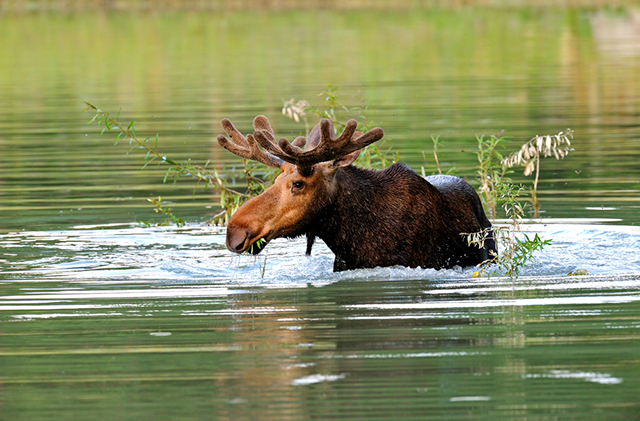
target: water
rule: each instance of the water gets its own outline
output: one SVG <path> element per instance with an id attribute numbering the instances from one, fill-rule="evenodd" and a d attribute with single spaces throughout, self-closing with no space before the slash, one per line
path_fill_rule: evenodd
<path id="1" fill-rule="evenodd" d="M 19 280 L 33 276 L 70 281 L 94 281 L 106 279 L 112 282 L 134 278 L 146 283 L 165 279 L 172 284 L 211 283 L 265 286 L 319 286 L 355 278 L 423 279 L 427 278 L 440 280 L 469 278 L 476 269 L 472 268 L 439 271 L 430 269 L 383 268 L 333 273 L 333 254 L 321 241 L 315 246 L 311 257 L 305 256 L 306 239 L 289 240 L 281 239 L 273 240 L 263 254 L 257 256 L 232 254 L 225 248 L 225 229 L 198 224 L 191 224 L 183 228 L 171 227 L 142 228 L 136 224 L 97 226 L 76 226 L 73 230 L 18 232 L 0 236 L 0 245 L 4 252 L 4 277 L 11 280 Z M 528 232 L 538 233 L 542 239 L 552 239 L 552 244 L 536 255 L 537 264 L 527 266 L 522 273 L 526 276 L 559 277 L 581 269 L 593 275 L 606 275 L 637 274 L 640 262 L 637 251 L 640 247 L 640 228 L 595 224 L 601 221 L 585 221 L 581 224 L 552 221 L 556 223 L 532 224 L 522 227 Z"/>
<path id="2" fill-rule="evenodd" d="M 638 419 L 640 316 L 639 146 L 640 138 L 640 34 L 635 11 L 509 10 L 462 9 L 458 11 L 349 13 L 315 12 L 125 15 L 0 15 L 0 297 L 0 420 L 82 419 L 350 419 L 523 419 Z M 371 103 L 370 116 L 385 128 L 389 142 L 413 168 L 434 171 L 430 135 L 441 136 L 440 163 L 474 183 L 475 135 L 505 129 L 513 138 L 513 150 L 534 135 L 575 129 L 574 150 L 564 161 L 544 160 L 540 188 L 541 216 L 524 227 L 554 241 L 517 278 L 471 278 L 474 269 L 435 270 L 387 268 L 332 273 L 333 255 L 321 242 L 307 258 L 304 240 L 275 240 L 258 257 L 231 255 L 224 246 L 224 229 L 204 224 L 217 210 L 214 195 L 188 181 L 162 185 L 165 169 L 151 165 L 141 172 L 142 156 L 87 123 L 83 100 L 137 122 L 144 136 L 160 133 L 162 151 L 175 160 L 211 161 L 217 169 L 236 167 L 239 161 L 212 142 L 222 117 L 229 117 L 246 131 L 254 115 L 267 114 L 280 134 L 293 136 L 305 128 L 279 115 L 283 100 L 303 97 L 323 105 L 317 94 L 329 83 L 339 86 L 339 96 L 350 105 L 358 105 L 358 94 Z M 143 227 L 138 221 L 162 222 L 144 199 L 161 195 L 188 224 L 184 227 Z M 577 269 L 589 272 L 587 276 L 566 276 Z"/>
<path id="3" fill-rule="evenodd" d="M 591 224 L 551 224 L 535 226 L 541 235 L 555 240 L 517 280 L 506 278 L 471 279 L 473 269 L 433 270 L 390 268 L 331 273 L 333 256 L 320 244 L 311 258 L 304 256 L 306 242 L 277 240 L 268 246 L 265 257 L 231 256 L 224 248 L 224 230 L 195 224 L 182 228 L 141 228 L 137 226 L 78 226 L 71 230 L 20 232 L 0 237 L 5 256 L 1 299 L 3 412 L 10 419 L 56 419 L 61 412 L 72 419 L 197 418 L 236 419 L 338 419 L 395 419 L 400 412 L 403 419 L 547 419 L 553 417 L 572 419 L 636 419 L 639 410 L 637 400 L 640 374 L 637 358 L 640 325 L 638 259 L 639 231 L 632 228 Z M 569 270 L 585 269 L 592 275 L 567 277 Z"/>

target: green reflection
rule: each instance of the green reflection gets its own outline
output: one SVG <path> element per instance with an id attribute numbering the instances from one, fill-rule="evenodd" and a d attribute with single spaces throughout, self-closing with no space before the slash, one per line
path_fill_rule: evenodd
<path id="1" fill-rule="evenodd" d="M 49 230 L 87 224 L 128 223 L 154 216 L 144 198 L 162 196 L 178 203 L 174 211 L 189 221 L 201 221 L 212 214 L 210 193 L 186 183 L 163 187 L 163 167 L 140 170 L 142 159 L 85 124 L 91 116 L 80 114 L 86 100 L 138 122 L 140 132 L 160 133 L 161 148 L 175 159 L 211 160 L 220 168 L 239 163 L 211 142 L 224 116 L 245 127 L 256 114 L 268 114 L 279 134 L 291 137 L 305 129 L 280 115 L 282 100 L 302 97 L 322 103 L 316 94 L 333 83 L 347 103 L 357 104 L 359 94 L 372 104 L 371 113 L 406 163 L 433 171 L 433 163 L 423 160 L 421 150 L 431 151 L 430 135 L 441 135 L 440 163 L 473 181 L 475 135 L 505 129 L 514 139 L 514 149 L 534 135 L 575 129 L 575 151 L 565 161 L 544 163 L 539 190 L 543 217 L 615 217 L 629 226 L 638 222 L 640 67 L 633 12 L 550 9 L 476 9 L 367 12 L 294 11 L 278 12 L 39 15 L 0 15 L 0 232 Z M 29 246 L 34 234 L 9 240 L 13 255 L 0 257 L 0 264 L 12 265 L 11 282 L 0 277 L 0 418 L 13 420 L 172 419 L 443 419 L 637 419 L 639 382 L 637 276 L 628 278 L 629 286 L 612 286 L 609 278 L 572 281 L 574 288 L 534 279 L 486 290 L 469 281 L 449 285 L 447 280 L 389 281 L 383 276 L 337 282 L 320 288 L 241 288 L 227 295 L 151 297 L 166 284 L 185 290 L 202 281 L 148 280 L 139 265 L 128 280 L 108 278 L 110 264 L 125 271 L 125 264 L 108 259 L 103 278 L 54 280 L 36 272 L 39 260 L 48 268 L 80 258 L 102 260 L 73 250 L 89 248 L 92 241 L 42 240 L 37 249 Z M 143 246 L 135 247 L 102 241 L 96 252 L 131 256 L 149 251 Z M 38 304 L 31 294 L 64 290 L 87 291 L 86 298 L 51 298 Z M 150 291 L 148 296 L 98 298 L 96 291 L 126 291 L 133 288 Z M 188 243 L 179 249 L 211 250 L 209 246 Z M 75 262 L 88 274 L 92 262 Z M 577 299 L 571 304 L 551 300 L 562 297 Z"/>
<path id="2" fill-rule="evenodd" d="M 90 299 L 76 302 L 90 305 L 82 310 L 40 310 L 36 302 L 28 310 L 2 311 L 3 348 L 0 352 L 3 414 L 11 419 L 48 420 L 63 412 L 68 419 L 201 418 L 247 419 L 258 416 L 267 419 L 395 419 L 400 411 L 405 419 L 508 419 L 515 417 L 583 417 L 604 416 L 613 407 L 619 420 L 636 414 L 639 366 L 636 360 L 640 314 L 637 303 L 611 303 L 611 295 L 637 296 L 635 288 L 606 287 L 607 278 L 592 278 L 562 290 L 547 290 L 545 281 L 498 281 L 486 286 L 514 286 L 516 292 L 487 292 L 482 285 L 425 281 L 343 281 L 320 288 L 238 290 L 223 298 L 111 300 Z M 600 297 L 601 302 L 577 306 L 552 304 L 557 297 Z M 548 299 L 548 305 L 509 305 L 513 299 Z M 415 304 L 441 304 L 440 309 L 417 310 Z M 499 306 L 483 307 L 483 302 L 503 302 Z M 108 290 L 126 292 L 130 288 L 124 285 Z M 602 283 L 595 289 L 588 288 L 589 282 Z M 164 287 L 148 287 L 152 295 Z M 87 285 L 87 294 L 100 291 Z"/>
<path id="3" fill-rule="evenodd" d="M 114 113 L 122 107 L 124 120 L 136 120 L 143 135 L 161 135 L 161 150 L 176 159 L 212 160 L 217 164 L 236 165 L 238 161 L 211 143 L 224 116 L 244 126 L 258 113 L 268 114 L 280 134 L 292 136 L 305 129 L 279 115 L 283 99 L 304 97 L 321 105 L 317 94 L 329 83 L 337 85 L 345 102 L 356 105 L 360 94 L 372 105 L 372 118 L 385 128 L 389 142 L 413 168 L 435 171 L 434 163 L 423 160 L 422 151 L 431 152 L 430 135 L 439 135 L 443 143 L 440 153 L 445 169 L 455 167 L 458 174 L 473 180 L 475 161 L 475 135 L 505 129 L 514 140 L 513 150 L 535 134 L 555 133 L 568 127 L 576 130 L 575 153 L 567 161 L 546 166 L 540 179 L 541 201 L 547 216 L 609 217 L 634 222 L 638 204 L 637 125 L 632 124 L 640 106 L 640 67 L 633 41 L 627 39 L 633 27 L 632 14 L 574 10 L 417 10 L 409 12 L 254 12 L 203 14 L 185 13 L 143 15 L 109 14 L 0 16 L 0 92 L 0 144 L 3 150 L 0 189 L 3 195 L 3 227 L 64 226 L 97 221 L 114 222 L 151 219 L 144 198 L 161 195 L 178 203 L 187 218 L 203 220 L 215 211 L 202 209 L 210 203 L 209 192 L 197 189 L 195 197 L 188 181 L 174 187 L 160 185 L 165 170 L 158 166 L 141 171 L 142 158 L 98 135 L 95 127 L 85 125 L 90 116 L 79 113 L 86 99 Z"/>

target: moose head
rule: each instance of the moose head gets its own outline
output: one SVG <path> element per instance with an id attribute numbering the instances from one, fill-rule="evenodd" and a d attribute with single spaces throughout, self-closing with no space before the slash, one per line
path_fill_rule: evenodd
<path id="1" fill-rule="evenodd" d="M 251 247 L 252 251 L 258 253 L 268 241 L 280 237 L 296 237 L 306 233 L 305 229 L 323 207 L 332 200 L 335 189 L 335 174 L 338 169 L 352 164 L 358 156 L 361 149 L 383 137 L 384 133 L 382 129 L 376 127 L 365 134 L 356 131 L 357 124 L 356 120 L 349 120 L 341 136 L 336 139 L 332 121 L 324 118 L 309 134 L 308 150 L 302 150 L 307 141 L 304 137 L 297 137 L 292 143 L 283 138 L 276 142 L 275 135 L 267 118 L 263 116 L 257 116 L 253 122 L 255 132 L 244 137 L 227 118 L 221 122 L 232 142 L 222 135 L 218 135 L 218 142 L 227 150 L 239 156 L 281 169 L 282 173 L 277 177 L 273 185 L 260 195 L 248 201 L 234 214 L 227 227 L 227 247 L 234 252 L 242 253 L 261 239 L 261 247 Z M 262 146 L 264 150 L 259 149 L 258 144 Z"/>
<path id="2" fill-rule="evenodd" d="M 397 265 L 439 268 L 480 263 L 488 258 L 487 250 L 467 245 L 459 233 L 476 232 L 491 226 L 483 212 L 477 194 L 467 183 L 457 177 L 441 176 L 432 185 L 403 164 L 395 164 L 382 171 L 363 170 L 352 165 L 361 149 L 381 139 L 384 134 L 383 129 L 375 128 L 365 133 L 356 131 L 357 121 L 349 120 L 340 136 L 336 137 L 332 122 L 325 118 L 309 133 L 309 141 L 300 136 L 291 142 L 284 138 L 277 141 L 273 129 L 265 116 L 258 116 L 253 120 L 254 134 L 242 135 L 227 118 L 222 120 L 222 126 L 231 139 L 218 135 L 218 144 L 236 155 L 281 169 L 281 173 L 267 190 L 243 204 L 230 219 L 227 228 L 226 245 L 229 250 L 239 253 L 249 250 L 257 255 L 271 239 L 283 237 L 290 238 L 306 235 L 308 239 L 307 255 L 316 237 L 321 238 L 336 255 L 334 270 Z"/>

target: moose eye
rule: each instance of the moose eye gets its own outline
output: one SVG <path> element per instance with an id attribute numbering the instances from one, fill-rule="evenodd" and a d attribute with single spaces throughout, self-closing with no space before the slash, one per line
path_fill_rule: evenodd
<path id="1" fill-rule="evenodd" d="M 305 187 L 305 183 L 302 181 L 294 181 L 292 184 L 292 191 L 300 190 L 304 188 Z"/>

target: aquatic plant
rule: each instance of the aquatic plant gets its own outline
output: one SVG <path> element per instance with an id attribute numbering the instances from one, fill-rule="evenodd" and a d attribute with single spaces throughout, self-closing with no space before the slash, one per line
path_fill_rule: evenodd
<path id="1" fill-rule="evenodd" d="M 521 223 L 525 215 L 525 209 L 529 206 L 533 207 L 535 216 L 539 211 L 539 203 L 537 199 L 537 189 L 541 157 L 554 156 L 558 159 L 562 159 L 571 151 L 569 138 L 574 134 L 570 130 L 565 133 L 561 131 L 558 135 L 536 136 L 521 147 L 519 151 L 511 154 L 505 158 L 500 151 L 505 145 L 507 139 L 503 136 L 503 132 L 486 137 L 477 137 L 478 145 L 478 168 L 477 173 L 480 184 L 479 193 L 484 204 L 496 217 L 496 206 L 501 206 L 510 222 L 507 226 L 495 226 L 494 231 L 501 249 L 501 253 L 480 265 L 474 276 L 484 276 L 490 274 L 517 277 L 524 266 L 533 259 L 533 254 L 552 242 L 549 240 L 543 240 L 536 234 L 532 237 L 521 231 Z M 522 198 L 522 194 L 526 189 L 521 185 L 516 185 L 506 176 L 515 165 L 525 165 L 525 176 L 531 175 L 534 170 L 536 175 L 533 187 L 529 190 L 530 198 Z M 475 233 L 469 233 L 466 240 L 482 247 L 482 237 Z M 495 263 L 494 270 L 488 270 Z"/>
<path id="2" fill-rule="evenodd" d="M 305 124 L 305 130 L 306 132 L 305 137 L 308 137 L 309 133 L 309 123 L 307 117 L 307 111 L 310 107 L 309 103 L 303 99 L 296 101 L 293 97 L 289 100 L 284 102 L 282 110 L 282 114 L 292 119 L 296 122 L 298 122 L 302 119 Z"/>
<path id="3" fill-rule="evenodd" d="M 207 168 L 209 161 L 203 165 L 194 165 L 189 159 L 185 162 L 177 162 L 160 153 L 158 147 L 159 138 L 157 134 L 153 137 L 148 137 L 142 140 L 137 137 L 135 120 L 126 125 L 119 121 L 120 110 L 115 117 L 90 103 L 86 103 L 88 107 L 84 111 L 92 110 L 95 114 L 89 123 L 95 122 L 104 126 L 102 133 L 109 131 L 116 131 L 115 145 L 122 140 L 127 141 L 130 147 L 129 152 L 138 149 L 145 153 L 143 169 L 153 162 L 168 165 L 163 181 L 165 184 L 172 177 L 174 184 L 183 176 L 188 176 L 196 180 L 195 190 L 202 182 L 205 188 L 212 188 L 219 196 L 220 212 L 211 218 L 210 223 L 216 225 L 226 225 L 230 217 L 240 206 L 245 200 L 262 192 L 266 187 L 273 175 L 273 171 L 265 170 L 266 177 L 256 177 L 260 164 L 245 162 L 243 166 L 243 174 L 247 184 L 246 192 L 240 192 L 231 188 L 225 179 L 218 172 L 215 168 Z M 174 216 L 172 212 L 168 213 L 160 206 L 161 200 L 146 199 L 155 205 L 155 212 L 164 213 L 172 222 L 183 221 Z"/>
<path id="4" fill-rule="evenodd" d="M 504 180 L 507 169 L 502 163 L 503 157 L 499 150 L 504 148 L 504 144 L 507 140 L 501 132 L 487 136 L 476 136 L 478 150 L 476 153 L 478 164 L 476 174 L 480 184 L 478 191 L 483 204 L 492 217 L 496 218 L 496 212 L 497 200 L 496 193 L 500 185 L 507 180 Z"/>
<path id="5" fill-rule="evenodd" d="M 501 226 L 494 223 L 492 229 L 499 245 L 499 254 L 495 254 L 489 259 L 478 265 L 478 271 L 474 272 L 473 277 L 492 276 L 508 276 L 512 278 L 517 278 L 524 267 L 530 262 L 534 260 L 534 253 L 541 250 L 551 243 L 550 239 L 542 240 L 536 232 L 531 238 L 527 233 L 522 232 L 521 226 L 525 213 L 525 209 L 529 202 L 519 200 L 521 193 L 525 190 L 524 186 L 513 184 L 509 181 L 503 180 L 496 184 L 496 201 L 503 209 L 509 223 Z M 484 247 L 484 232 L 464 234 L 469 244 L 474 244 L 478 247 Z"/>
<path id="6" fill-rule="evenodd" d="M 442 169 L 441 169 L 438 157 L 438 150 L 440 142 L 439 136 L 431 136 L 431 138 L 433 145 L 433 150 L 434 160 L 439 174 L 442 174 Z M 426 156 L 424 156 L 424 150 L 423 152 L 423 156 L 426 160 Z M 424 173 L 424 168 L 423 171 Z"/>
<path id="7" fill-rule="evenodd" d="M 536 217 L 539 213 L 539 203 L 537 199 L 537 190 L 539 178 L 540 164 L 540 159 L 553 156 L 558 160 L 562 159 L 572 151 L 570 138 L 573 138 L 573 132 L 570 128 L 565 132 L 560 132 L 555 135 L 536 136 L 527 142 L 523 144 L 520 150 L 511 154 L 502 160 L 502 165 L 506 168 L 511 168 L 515 166 L 524 166 L 524 176 L 529 176 L 535 171 L 535 177 L 531 191 L 531 200 Z"/>
<path id="8" fill-rule="evenodd" d="M 156 224 L 159 226 L 168 226 L 174 224 L 179 227 L 183 227 L 186 224 L 184 220 L 175 216 L 173 212 L 172 208 L 166 208 L 162 205 L 167 203 L 162 201 L 162 197 L 159 196 L 155 199 L 147 199 L 148 202 L 152 203 L 155 207 L 155 213 L 161 213 L 166 216 L 164 223 Z M 152 224 L 148 221 L 141 221 L 144 225 L 149 226 Z"/>

